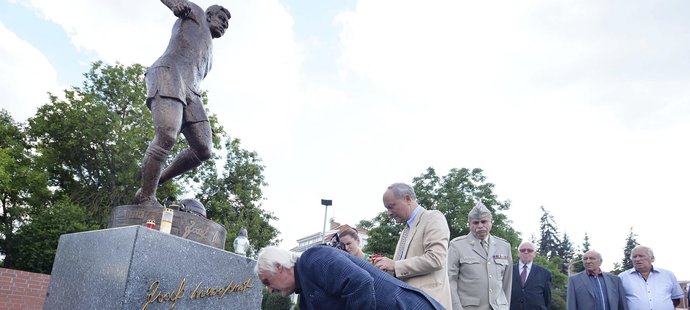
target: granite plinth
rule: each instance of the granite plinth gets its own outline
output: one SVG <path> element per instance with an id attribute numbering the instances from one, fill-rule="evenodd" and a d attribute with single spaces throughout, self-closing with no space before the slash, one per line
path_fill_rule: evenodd
<path id="1" fill-rule="evenodd" d="M 262 285 L 254 272 L 255 260 L 193 241 L 140 226 L 123 227 L 61 235 L 54 263 L 44 309 L 257 309 L 261 309 Z"/>
<path id="2" fill-rule="evenodd" d="M 205 218 L 191 213 L 175 211 L 173 219 L 172 226 L 170 233 L 177 236 L 195 241 L 221 249 L 224 249 L 227 231 L 223 226 Z M 112 208 L 108 228 L 114 228 L 135 225 L 144 225 L 149 220 L 154 220 L 156 225 L 154 229 L 160 229 L 160 226 L 163 208 L 155 207 L 145 207 L 137 205 L 123 205 Z"/>

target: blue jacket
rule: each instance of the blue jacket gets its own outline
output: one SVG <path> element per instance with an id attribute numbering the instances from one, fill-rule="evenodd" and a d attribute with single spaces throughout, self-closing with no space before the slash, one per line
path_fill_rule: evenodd
<path id="1" fill-rule="evenodd" d="M 421 291 L 412 287 L 375 267 L 368 262 L 358 257 L 351 255 L 344 251 L 325 246 L 317 246 L 304 252 L 295 264 L 294 270 L 296 293 L 300 294 L 300 309 L 304 310 L 317 309 L 355 309 L 359 310 L 374 309 L 390 310 L 395 309 L 444 309 L 439 303 Z"/>

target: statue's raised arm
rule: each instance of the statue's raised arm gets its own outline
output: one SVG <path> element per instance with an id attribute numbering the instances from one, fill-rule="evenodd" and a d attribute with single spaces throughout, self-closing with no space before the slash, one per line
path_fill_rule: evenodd
<path id="1" fill-rule="evenodd" d="M 161 2 L 167 6 L 174 14 L 176 17 L 181 18 L 185 18 L 190 14 L 191 10 L 190 4 L 189 1 L 185 0 L 161 0 Z"/>
<path id="2" fill-rule="evenodd" d="M 146 103 L 153 115 L 154 138 L 147 148 L 142 165 L 142 184 L 135 197 L 136 202 L 142 206 L 161 206 L 156 197 L 156 191 L 158 186 L 183 173 L 192 170 L 211 157 L 212 135 L 210 124 L 202 104 L 200 83 L 210 71 L 212 59 L 212 39 L 221 37 L 227 28 L 230 17 L 229 11 L 221 6 L 212 5 L 205 12 L 197 5 L 186 0 L 161 0 L 178 18 L 174 23 L 171 38 L 165 51 L 146 72 L 147 96 Z M 189 146 L 178 154 L 167 167 L 163 168 L 180 132 L 185 136 Z"/>

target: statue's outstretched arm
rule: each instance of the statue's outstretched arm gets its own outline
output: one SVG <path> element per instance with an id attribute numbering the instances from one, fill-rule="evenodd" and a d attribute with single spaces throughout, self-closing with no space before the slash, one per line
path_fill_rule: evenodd
<path id="1" fill-rule="evenodd" d="M 167 6 L 174 14 L 177 18 L 185 18 L 189 16 L 191 12 L 190 2 L 186 0 L 161 0 L 161 2 Z"/>

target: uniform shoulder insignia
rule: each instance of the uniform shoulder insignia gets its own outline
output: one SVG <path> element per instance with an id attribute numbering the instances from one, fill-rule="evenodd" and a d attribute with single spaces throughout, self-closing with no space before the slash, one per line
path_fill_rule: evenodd
<path id="1" fill-rule="evenodd" d="M 510 243 L 506 240 L 502 238 L 492 235 L 490 235 L 498 241 L 501 242 L 501 241 L 509 244 Z"/>
<path id="2" fill-rule="evenodd" d="M 467 238 L 469 236 L 467 235 L 462 235 L 464 236 L 460 236 L 455 238 L 450 241 L 451 242 L 463 240 Z"/>

